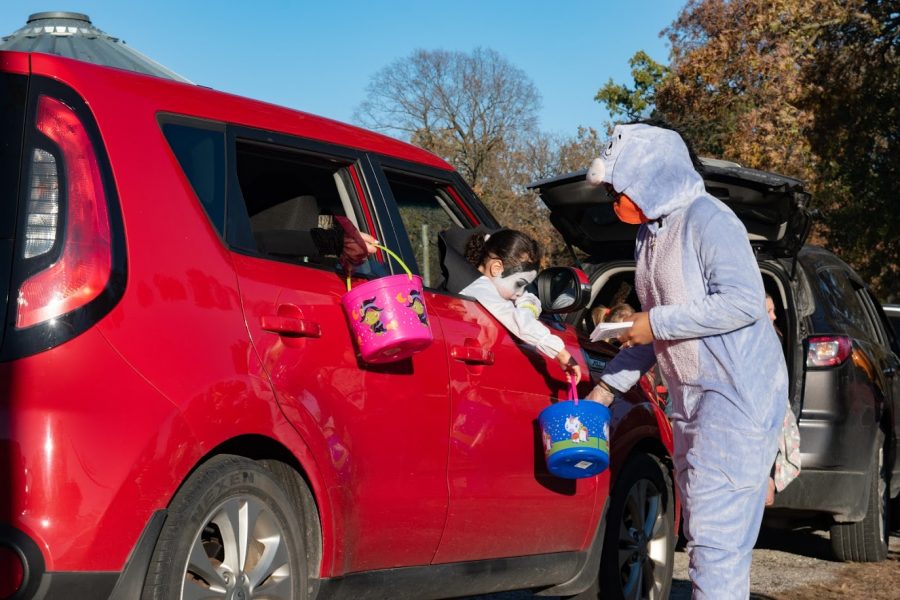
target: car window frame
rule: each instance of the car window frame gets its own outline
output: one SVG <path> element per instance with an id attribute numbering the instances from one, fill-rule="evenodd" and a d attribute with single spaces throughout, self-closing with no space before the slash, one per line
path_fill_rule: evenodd
<path id="1" fill-rule="evenodd" d="M 397 202 L 391 189 L 387 172 L 393 171 L 405 176 L 431 181 L 446 189 L 448 195 L 453 201 L 454 216 L 468 227 L 483 225 L 490 228 L 498 228 L 499 224 L 470 189 L 456 171 L 445 170 L 384 155 L 367 154 L 363 172 L 378 189 L 379 193 L 373 196 L 376 211 L 385 223 L 390 223 L 389 239 L 382 240 L 402 258 L 413 273 L 421 276 L 421 271 Z M 405 272 L 391 257 L 391 272 L 396 273 Z M 430 292 L 455 295 L 439 287 L 426 287 Z"/>
<path id="2" fill-rule="evenodd" d="M 237 143 L 249 143 L 310 157 L 314 161 L 335 161 L 347 174 L 346 190 L 349 196 L 349 203 L 353 211 L 352 220 L 361 225 L 359 229 L 381 240 L 384 230 L 373 209 L 371 191 L 361 180 L 366 152 L 353 148 L 283 133 L 258 129 L 229 122 L 226 126 L 226 210 L 224 242 L 230 251 L 257 258 L 311 268 L 331 269 L 314 264 L 300 262 L 259 251 L 254 242 L 252 248 L 246 246 L 247 241 L 237 235 L 252 236 L 246 207 L 237 172 Z M 369 278 L 379 275 L 383 267 L 372 265 L 374 273 L 355 272 L 354 276 Z M 234 231 L 234 227 L 242 226 L 245 221 L 244 233 L 239 234 Z M 377 258 L 370 258 L 370 262 L 379 262 Z"/>

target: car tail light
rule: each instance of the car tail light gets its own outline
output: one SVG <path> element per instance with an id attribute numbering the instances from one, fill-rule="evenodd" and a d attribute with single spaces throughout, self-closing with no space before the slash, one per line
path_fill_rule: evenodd
<path id="1" fill-rule="evenodd" d="M 25 575 L 25 567 L 23 562 L 21 556 L 12 549 L 4 545 L 0 545 L 0 600 L 11 598 L 18 592 L 24 583 Z"/>
<path id="2" fill-rule="evenodd" d="M 36 128 L 57 145 L 60 151 L 59 164 L 54 156 L 45 150 L 34 149 L 31 161 L 23 258 L 33 258 L 49 252 L 57 243 L 61 243 L 59 260 L 25 280 L 19 288 L 16 327 L 20 329 L 48 321 L 86 305 L 101 293 L 109 280 L 112 268 L 110 228 L 105 194 L 96 154 L 87 132 L 75 112 L 63 102 L 48 96 L 41 96 L 38 101 Z M 60 190 L 60 170 L 64 173 L 65 188 Z M 61 216 L 64 224 L 63 232 L 58 226 Z M 64 214 L 60 215 L 61 198 Z"/>
<path id="3" fill-rule="evenodd" d="M 851 354 L 852 346 L 850 339 L 844 336 L 821 336 L 808 338 L 808 347 L 806 363 L 806 367 L 825 367 L 836 366 L 841 364 L 848 359 Z"/>

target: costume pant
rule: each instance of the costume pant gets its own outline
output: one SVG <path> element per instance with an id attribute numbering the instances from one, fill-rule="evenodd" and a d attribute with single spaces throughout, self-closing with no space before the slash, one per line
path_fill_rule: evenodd
<path id="1" fill-rule="evenodd" d="M 675 473 L 683 505 L 684 530 L 689 558 L 689 573 L 693 588 L 692 600 L 746 600 L 749 596 L 749 580 L 752 550 L 756 542 L 763 513 L 768 479 L 776 451 L 778 428 L 764 429 L 753 425 L 734 411 L 727 408 L 723 411 L 707 410 L 693 416 L 690 421 L 674 421 Z M 721 408 L 723 398 L 719 395 L 717 399 Z"/>

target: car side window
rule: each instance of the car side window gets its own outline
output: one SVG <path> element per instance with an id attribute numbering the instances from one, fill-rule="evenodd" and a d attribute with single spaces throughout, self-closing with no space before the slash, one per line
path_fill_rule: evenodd
<path id="1" fill-rule="evenodd" d="M 354 209 L 359 203 L 350 174 L 351 165 L 349 161 L 250 139 L 236 138 L 234 152 L 234 168 L 237 185 L 236 195 L 243 201 L 239 205 L 229 204 L 229 241 L 238 248 L 279 260 L 330 269 L 337 268 L 339 248 L 323 250 L 322 235 L 335 227 L 334 216 L 345 216 L 359 228 Z"/>
<path id="2" fill-rule="evenodd" d="M 426 287 L 434 288 L 442 280 L 438 247 L 438 234 L 453 225 L 468 227 L 454 209 L 455 204 L 448 191 L 448 184 L 423 177 L 386 169 L 385 174 L 413 249 L 419 272 Z"/>
<path id="3" fill-rule="evenodd" d="M 820 288 L 823 292 L 823 298 L 827 301 L 829 312 L 833 318 L 859 331 L 864 332 L 869 339 L 878 340 L 875 328 L 858 294 L 861 288 L 853 283 L 843 271 L 833 268 L 821 269 L 817 274 Z"/>

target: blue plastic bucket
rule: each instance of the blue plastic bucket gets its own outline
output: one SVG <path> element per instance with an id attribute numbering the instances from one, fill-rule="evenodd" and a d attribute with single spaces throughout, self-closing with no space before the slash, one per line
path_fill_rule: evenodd
<path id="1" fill-rule="evenodd" d="M 539 417 L 543 445 L 547 467 L 550 473 L 561 478 L 573 479 L 589 477 L 598 474 L 607 468 L 609 463 L 609 434 L 610 412 L 607 407 L 599 403 L 585 400 L 579 402 L 574 382 L 570 382 L 570 400 L 558 402 L 542 410 Z"/>

